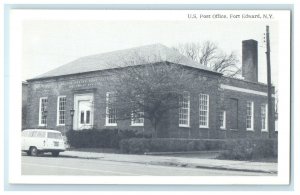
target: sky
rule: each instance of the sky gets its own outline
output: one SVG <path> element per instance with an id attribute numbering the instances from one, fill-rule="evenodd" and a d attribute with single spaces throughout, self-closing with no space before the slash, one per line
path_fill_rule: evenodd
<path id="1" fill-rule="evenodd" d="M 266 83 L 266 60 L 264 38 L 264 34 L 266 29 L 266 25 L 270 25 L 272 80 L 273 84 L 277 85 L 278 79 L 277 71 L 278 42 L 277 23 L 274 21 L 262 22 L 244 21 L 219 21 L 209 22 L 205 21 L 201 22 L 197 21 L 166 21 L 160 20 L 146 21 L 128 20 L 128 21 L 82 20 L 28 20 L 23 23 L 23 39 L 22 80 L 26 80 L 34 77 L 81 57 L 96 54 L 150 44 L 160 43 L 169 47 L 175 46 L 181 43 L 211 41 L 215 42 L 224 51 L 228 53 L 232 51 L 236 52 L 241 64 L 242 40 L 253 39 L 258 41 L 258 58 L 259 63 L 258 68 L 260 82 Z"/>

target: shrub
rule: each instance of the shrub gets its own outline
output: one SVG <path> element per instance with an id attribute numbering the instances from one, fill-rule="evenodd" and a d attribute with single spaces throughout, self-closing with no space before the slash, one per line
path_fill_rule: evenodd
<path id="1" fill-rule="evenodd" d="M 119 144 L 120 140 L 125 139 L 137 137 L 143 137 L 143 135 L 142 134 L 135 131 L 129 130 L 107 129 L 99 129 L 101 130 L 93 129 L 86 129 L 88 130 L 74 131 L 68 131 L 66 134 L 68 142 L 68 143 L 71 147 L 80 148 L 119 148 Z"/>
<path id="2" fill-rule="evenodd" d="M 222 150 L 225 144 L 225 140 L 209 140 L 201 139 L 203 140 L 195 139 L 185 139 L 163 138 L 154 138 L 150 139 L 140 138 L 134 138 L 130 139 L 125 139 L 121 140 L 120 145 L 120 149 L 122 153 L 132 153 L 139 154 L 147 152 L 173 152 L 190 151 L 213 150 Z"/>
<path id="3" fill-rule="evenodd" d="M 245 160 L 252 160 L 262 158 L 277 158 L 277 149 L 278 145 L 277 140 L 271 139 L 237 139 L 235 140 L 231 139 L 226 141 L 225 149 L 219 156 L 219 158 L 224 159 Z"/>

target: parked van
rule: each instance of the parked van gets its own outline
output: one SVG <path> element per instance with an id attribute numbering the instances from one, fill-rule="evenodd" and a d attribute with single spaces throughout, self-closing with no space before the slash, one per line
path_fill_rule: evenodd
<path id="1" fill-rule="evenodd" d="M 28 152 L 27 153 L 27 154 L 32 156 L 36 156 L 41 153 L 47 152 L 51 152 L 53 157 L 54 156 L 58 156 L 60 152 L 65 151 L 65 146 L 64 141 L 62 135 L 59 131 L 54 130 L 42 129 L 28 129 L 22 131 L 22 151 Z"/>

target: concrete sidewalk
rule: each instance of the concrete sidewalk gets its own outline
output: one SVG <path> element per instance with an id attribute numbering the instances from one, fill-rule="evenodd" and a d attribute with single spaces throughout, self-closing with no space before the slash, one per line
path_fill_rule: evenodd
<path id="1" fill-rule="evenodd" d="M 165 156 L 143 155 L 123 154 L 101 153 L 92 152 L 70 151 L 61 152 L 61 156 L 75 157 L 84 158 L 96 159 L 108 161 L 126 162 L 157 165 L 176 166 L 181 167 L 204 168 L 210 169 L 233 170 L 238 171 L 259 172 L 277 174 L 277 163 L 258 162 L 242 161 L 227 160 L 195 158 L 174 157 L 170 156 Z"/>

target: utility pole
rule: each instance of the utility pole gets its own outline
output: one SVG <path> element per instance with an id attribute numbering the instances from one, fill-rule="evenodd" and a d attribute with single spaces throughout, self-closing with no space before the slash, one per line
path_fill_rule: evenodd
<path id="1" fill-rule="evenodd" d="M 268 95 L 268 122 L 269 138 L 273 138 L 273 130 L 274 132 L 273 126 L 273 122 L 274 120 L 273 115 L 273 111 L 272 106 L 273 108 L 272 99 L 272 91 L 271 74 L 271 70 L 270 53 L 270 45 L 269 30 L 269 26 L 266 26 L 266 51 L 267 69 L 267 77 Z"/>

